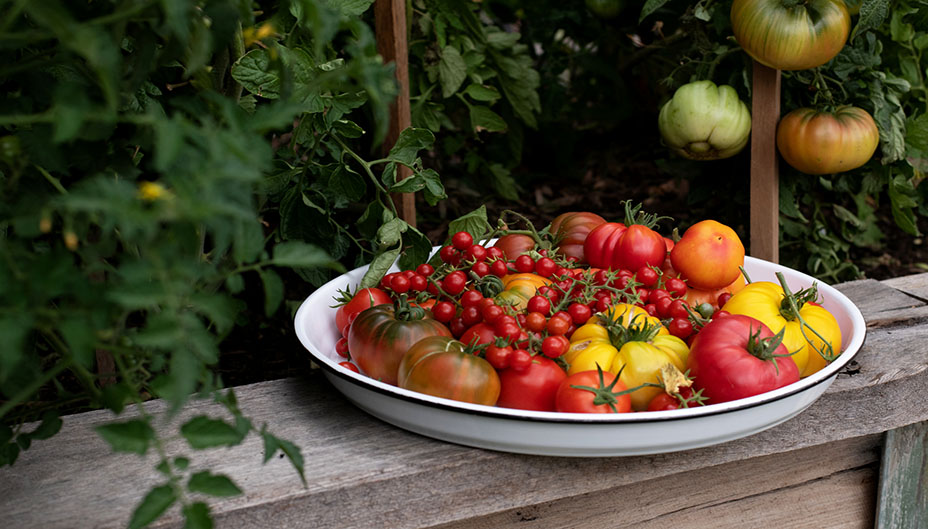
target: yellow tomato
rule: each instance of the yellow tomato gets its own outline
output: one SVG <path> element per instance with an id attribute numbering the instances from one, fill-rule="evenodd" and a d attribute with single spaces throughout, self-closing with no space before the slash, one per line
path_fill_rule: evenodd
<path id="1" fill-rule="evenodd" d="M 643 327 L 645 324 L 659 327 L 658 335 L 665 335 L 670 332 L 664 327 L 659 319 L 650 315 L 642 308 L 634 305 L 626 304 L 617 304 L 607 314 L 615 322 L 626 328 L 635 327 Z"/>
<path id="2" fill-rule="evenodd" d="M 821 352 L 835 356 L 841 353 L 842 346 L 841 330 L 837 321 L 831 313 L 819 305 L 808 302 L 799 307 L 799 314 L 809 327 L 802 325 L 797 315 L 792 314 L 788 306 L 783 306 L 785 294 L 781 286 L 771 282 L 753 282 L 734 294 L 724 306 L 724 310 L 732 314 L 740 314 L 753 317 L 762 322 L 775 333 L 785 328 L 783 342 L 797 366 L 801 377 L 806 377 L 822 369 L 828 362 L 823 356 Z"/>
<path id="3" fill-rule="evenodd" d="M 501 278 L 504 288 L 502 292 L 495 297 L 498 304 L 505 305 L 510 305 L 514 307 L 518 310 L 524 310 L 527 305 L 528 299 L 535 295 L 538 288 L 545 285 L 550 285 L 551 281 L 539 275 L 531 273 L 519 273 L 506 275 Z"/>
<path id="4" fill-rule="evenodd" d="M 621 372 L 620 380 L 630 389 L 647 383 L 659 384 L 661 369 L 668 363 L 673 365 L 681 371 L 685 370 L 689 349 L 685 342 L 673 335 L 661 335 L 648 342 L 632 341 L 624 344 L 615 356 L 611 365 L 609 371 L 615 373 Z M 642 387 L 631 393 L 632 408 L 637 411 L 642 411 L 647 409 L 648 404 L 655 396 L 663 391 L 660 387 Z"/>

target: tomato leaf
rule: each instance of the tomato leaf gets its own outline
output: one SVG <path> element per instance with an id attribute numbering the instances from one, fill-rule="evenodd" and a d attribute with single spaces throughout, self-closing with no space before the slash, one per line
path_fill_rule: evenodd
<path id="1" fill-rule="evenodd" d="M 280 97 L 280 76 L 272 65 L 268 51 L 264 49 L 255 49 L 250 51 L 237 60 L 231 69 L 231 76 L 247 90 L 252 93 L 263 98 L 275 99 Z"/>
<path id="2" fill-rule="evenodd" d="M 208 471 L 201 471 L 192 475 L 188 482 L 187 488 L 192 492 L 197 492 L 219 497 L 229 497 L 239 495 L 243 492 L 231 479 L 224 475 L 218 474 L 213 474 Z"/>
<path id="3" fill-rule="evenodd" d="M 906 122 L 905 144 L 906 148 L 905 156 L 908 163 L 914 168 L 922 173 L 928 173 L 928 113 L 924 113 L 914 118 L 909 118 Z"/>
<path id="4" fill-rule="evenodd" d="M 477 101 L 484 102 L 489 102 L 491 103 L 499 99 L 501 96 L 499 92 L 495 87 L 491 86 L 472 83 L 465 89 L 464 93 Z"/>
<path id="5" fill-rule="evenodd" d="M 917 219 L 913 210 L 918 206 L 918 193 L 911 180 L 902 175 L 897 175 L 892 180 L 889 186 L 888 193 L 891 200 L 891 207 L 894 220 L 899 227 L 908 233 L 914 236 L 920 236 L 920 232 L 917 225 Z"/>
<path id="6" fill-rule="evenodd" d="M 233 446 L 241 443 L 245 436 L 235 428 L 220 419 L 213 419 L 204 415 L 200 415 L 186 422 L 181 428 L 181 433 L 191 447 L 195 449 L 203 449 L 221 446 Z"/>
<path id="7" fill-rule="evenodd" d="M 196 502 L 185 506 L 181 509 L 185 519 L 185 529 L 213 529 L 213 522 L 210 514 L 210 510 L 207 504 L 203 502 Z"/>
<path id="8" fill-rule="evenodd" d="M 136 419 L 128 421 L 103 425 L 95 428 L 97 432 L 111 447 L 116 452 L 126 452 L 144 455 L 155 438 L 154 431 L 148 422 L 142 419 Z"/>
<path id="9" fill-rule="evenodd" d="M 501 132 L 506 130 L 508 126 L 504 119 L 488 107 L 477 105 L 470 105 L 469 109 L 471 125 L 474 130 L 478 132 L 484 130 L 491 132 Z"/>
<path id="10" fill-rule="evenodd" d="M 641 10 L 638 21 L 640 23 L 649 15 L 653 13 L 659 9 L 669 1 L 667 0 L 647 0 L 644 4 Z"/>
<path id="11" fill-rule="evenodd" d="M 274 265 L 288 267 L 327 267 L 335 269 L 342 268 L 340 264 L 332 259 L 324 250 L 316 246 L 299 241 L 286 241 L 278 244 L 274 247 L 273 256 L 269 263 Z"/>
<path id="12" fill-rule="evenodd" d="M 172 486 L 168 485 L 161 485 L 150 490 L 150 491 L 136 508 L 133 513 L 128 526 L 131 529 L 140 529 L 148 525 L 160 517 L 178 499 Z"/>
<path id="13" fill-rule="evenodd" d="M 911 87 L 907 81 L 882 72 L 874 72 L 868 84 L 871 91 L 871 102 L 874 106 L 873 116 L 879 130 L 882 156 L 882 163 L 886 165 L 902 159 L 905 154 L 905 128 L 906 116 L 899 98 L 909 92 Z"/>
<path id="14" fill-rule="evenodd" d="M 420 263 L 426 262 L 432 250 L 432 245 L 428 237 L 414 227 L 410 226 L 402 235 L 403 245 L 405 249 L 399 259 L 398 263 L 401 269 L 412 269 Z"/>
<path id="15" fill-rule="evenodd" d="M 265 300 L 264 307 L 265 315 L 269 317 L 275 313 L 284 299 L 284 283 L 278 274 L 272 270 L 259 270 L 259 275 L 263 285 L 265 293 Z"/>
<path id="16" fill-rule="evenodd" d="M 267 431 L 266 426 L 261 429 L 261 435 L 264 442 L 264 458 L 263 463 L 267 463 L 279 450 L 288 458 L 293 466 L 297 471 L 304 486 L 306 486 L 304 467 L 304 459 L 298 446 L 284 439 L 278 438 Z"/>
<path id="17" fill-rule="evenodd" d="M 861 33 L 866 31 L 878 29 L 883 23 L 889 12 L 890 4 L 889 0 L 868 0 L 863 2 L 862 0 L 857 24 L 852 31 L 850 39 L 852 41 Z"/>
<path id="18" fill-rule="evenodd" d="M 453 95 L 460 87 L 467 77 L 467 65 L 457 49 L 452 46 L 448 45 L 441 49 L 441 58 L 438 69 L 442 90 L 442 96 L 447 98 Z"/>

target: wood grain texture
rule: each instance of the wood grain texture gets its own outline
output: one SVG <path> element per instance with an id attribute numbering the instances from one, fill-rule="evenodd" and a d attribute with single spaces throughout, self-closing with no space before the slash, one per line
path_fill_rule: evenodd
<path id="1" fill-rule="evenodd" d="M 751 156 L 750 169 L 750 255 L 773 262 L 779 262 L 779 209 L 778 164 L 776 144 L 776 126 L 780 116 L 780 71 L 753 61 L 752 104 Z"/>
<path id="2" fill-rule="evenodd" d="M 928 526 L 928 422 L 922 422 L 887 432 L 883 451 L 877 511 L 877 529 L 922 529 Z"/>
<path id="3" fill-rule="evenodd" d="M 537 505 L 523 507 L 481 518 L 437 526 L 431 529 L 570 529 L 578 527 L 613 528 L 685 527 L 689 528 L 756 527 L 809 527 L 809 520 L 829 521 L 814 527 L 872 527 L 881 435 L 867 436 L 790 452 L 786 458 L 779 454 L 752 459 L 741 463 L 729 463 Z"/>
<path id="4" fill-rule="evenodd" d="M 306 379 L 286 379 L 235 388 L 242 410 L 258 424 L 266 423 L 270 431 L 303 447 L 308 485 L 304 488 L 287 460 L 276 458 L 262 466 L 263 444 L 255 437 L 236 447 L 192 453 L 177 439 L 167 444 L 169 454 L 191 456 L 193 470 L 209 468 L 228 475 L 246 492 L 240 496 L 209 501 L 220 527 L 413 528 L 470 521 L 554 502 L 561 508 L 585 498 L 607 498 L 612 490 L 636 491 L 635 503 L 645 490 L 659 498 L 652 507 L 632 509 L 640 520 L 678 520 L 673 512 L 708 513 L 707 519 L 735 514 L 746 504 L 754 515 L 779 504 L 776 495 L 785 494 L 782 501 L 797 502 L 790 491 L 809 486 L 809 495 L 849 494 L 856 505 L 861 489 L 851 486 L 855 479 L 867 481 L 872 472 L 839 459 L 856 451 L 859 465 L 871 465 L 874 456 L 861 454 L 885 431 L 928 420 L 923 396 L 928 393 L 927 323 L 892 324 L 903 312 L 924 311 L 926 305 L 879 282 L 867 280 L 837 286 L 861 307 L 870 327 L 866 342 L 852 365 L 842 373 L 820 399 L 797 417 L 753 436 L 712 447 L 654 456 L 579 459 L 518 455 L 470 448 L 433 440 L 387 425 L 353 406 L 317 374 Z M 36 442 L 13 467 L 0 469 L 0 511 L 6 528 L 72 528 L 76 519 L 88 521 L 81 526 L 123 527 L 148 487 L 161 483 L 153 456 L 112 455 L 92 429 L 113 419 L 109 412 L 93 412 L 66 417 L 62 432 L 50 441 Z M 660 490 L 687 475 L 708 483 L 715 479 L 712 468 L 727 468 L 724 477 L 754 472 L 766 457 L 784 466 L 806 449 L 834 453 L 820 469 L 794 467 L 796 484 L 781 491 L 772 485 L 727 482 L 728 499 L 717 505 L 703 495 L 685 501 L 664 496 Z M 184 410 L 176 422 L 200 413 L 222 414 L 218 406 L 198 401 Z M 182 527 L 183 521 L 175 508 L 155 527 Z M 147 406 L 160 422 L 166 420 L 164 403 L 154 401 Z M 833 520 L 841 519 L 827 507 L 806 511 Z M 616 499 L 615 512 L 633 508 Z M 846 470 L 825 467 L 834 464 L 846 466 Z"/>
<path id="5" fill-rule="evenodd" d="M 398 85 L 398 94 L 390 109 L 390 121 L 387 134 L 384 141 L 384 153 L 388 152 L 395 144 L 400 132 L 411 126 L 411 114 L 409 80 L 406 5 L 406 0 L 376 0 L 374 5 L 375 29 L 378 50 L 385 63 L 393 63 L 395 67 L 395 75 Z M 394 195 L 393 200 L 397 205 L 401 218 L 414 227 L 416 227 L 415 196 L 412 192 Z M 411 169 L 399 165 L 397 178 L 402 179 L 411 175 Z"/>

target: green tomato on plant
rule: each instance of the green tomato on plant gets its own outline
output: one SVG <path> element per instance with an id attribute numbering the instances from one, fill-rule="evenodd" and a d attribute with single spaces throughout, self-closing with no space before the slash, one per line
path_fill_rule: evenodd
<path id="1" fill-rule="evenodd" d="M 751 119 L 750 112 L 746 104 L 740 100 L 733 87 L 726 85 L 716 86 L 713 82 L 706 80 L 689 83 L 680 87 L 669 101 L 661 109 L 658 121 L 660 132 L 666 144 L 677 153 L 687 158 L 697 160 L 716 160 L 730 157 L 738 153 L 746 146 L 751 129 Z"/>
<path id="2" fill-rule="evenodd" d="M 590 11 L 602 18 L 612 18 L 618 15 L 624 7 L 624 0 L 585 0 L 585 4 Z"/>

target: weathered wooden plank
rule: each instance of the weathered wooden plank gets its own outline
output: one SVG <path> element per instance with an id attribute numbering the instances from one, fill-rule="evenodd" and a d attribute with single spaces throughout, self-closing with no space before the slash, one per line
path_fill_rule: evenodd
<path id="1" fill-rule="evenodd" d="M 876 527 L 880 529 L 919 529 L 928 527 L 928 422 L 922 422 L 887 432 L 882 459 Z"/>
<path id="2" fill-rule="evenodd" d="M 883 281 L 884 284 L 907 294 L 924 302 L 928 302 L 928 273 L 922 273 L 894 278 Z"/>
<path id="3" fill-rule="evenodd" d="M 669 527 L 705 528 L 736 527 L 871 527 L 873 522 L 877 467 L 881 436 L 873 435 L 789 452 L 787 457 L 775 455 L 701 469 L 589 494 L 574 496 L 538 505 L 528 505 L 481 518 L 437 526 L 432 529 L 570 529 L 578 527 L 655 527 L 661 529 Z"/>
<path id="4" fill-rule="evenodd" d="M 240 406 L 258 424 L 266 422 L 270 431 L 303 447 L 309 484 L 304 490 L 287 460 L 275 459 L 262 466 L 262 444 L 254 438 L 237 447 L 191 454 L 178 439 L 167 443 L 169 454 L 191 455 L 193 469 L 207 468 L 230 475 L 246 494 L 210 502 L 221 528 L 266 526 L 272 519 L 274 527 L 389 527 L 398 529 L 452 523 L 587 494 L 595 495 L 619 488 L 649 487 L 658 480 L 678 478 L 685 473 L 730 464 L 749 464 L 756 458 L 782 455 L 806 448 L 823 447 L 928 420 L 926 361 L 928 323 L 913 327 L 879 326 L 872 328 L 854 367 L 841 375 L 817 403 L 792 420 L 748 438 L 702 449 L 645 457 L 578 459 L 525 456 L 474 449 L 428 439 L 382 423 L 354 407 L 317 375 L 306 379 L 287 379 L 237 388 Z M 123 527 L 146 489 L 162 479 L 153 468 L 154 460 L 127 455 L 107 455 L 108 449 L 91 428 L 111 419 L 107 412 L 94 412 L 67 417 L 62 432 L 51 441 L 38 442 L 11 468 L 0 469 L 0 507 L 5 527 L 73 527 L 75 519 L 89 520 L 88 526 Z M 893 290 L 874 282 L 838 287 L 864 299 L 879 297 L 881 303 L 869 305 L 864 315 L 870 323 L 906 307 L 908 296 L 886 303 Z M 198 402 L 184 411 L 181 419 L 200 413 L 218 413 L 218 406 Z M 178 528 L 183 522 L 175 509 L 157 526 Z M 149 410 L 161 418 L 164 404 L 154 401 Z"/>
<path id="5" fill-rule="evenodd" d="M 779 254 L 779 211 L 778 164 L 776 144 L 776 126 L 780 116 L 780 71 L 753 61 L 751 150 L 750 173 L 750 255 L 773 262 L 778 262 Z"/>
<path id="6" fill-rule="evenodd" d="M 385 153 L 394 146 L 401 132 L 411 126 L 411 115 L 408 58 L 406 4 L 406 0 L 376 0 L 374 5 L 375 25 L 375 33 L 379 52 L 385 63 L 394 63 L 399 92 L 390 109 L 390 123 L 384 143 Z M 401 193 L 392 198 L 398 205 L 400 217 L 412 226 L 416 226 L 415 197 L 414 193 Z M 411 175 L 411 169 L 399 165 L 397 178 L 402 179 Z"/>

